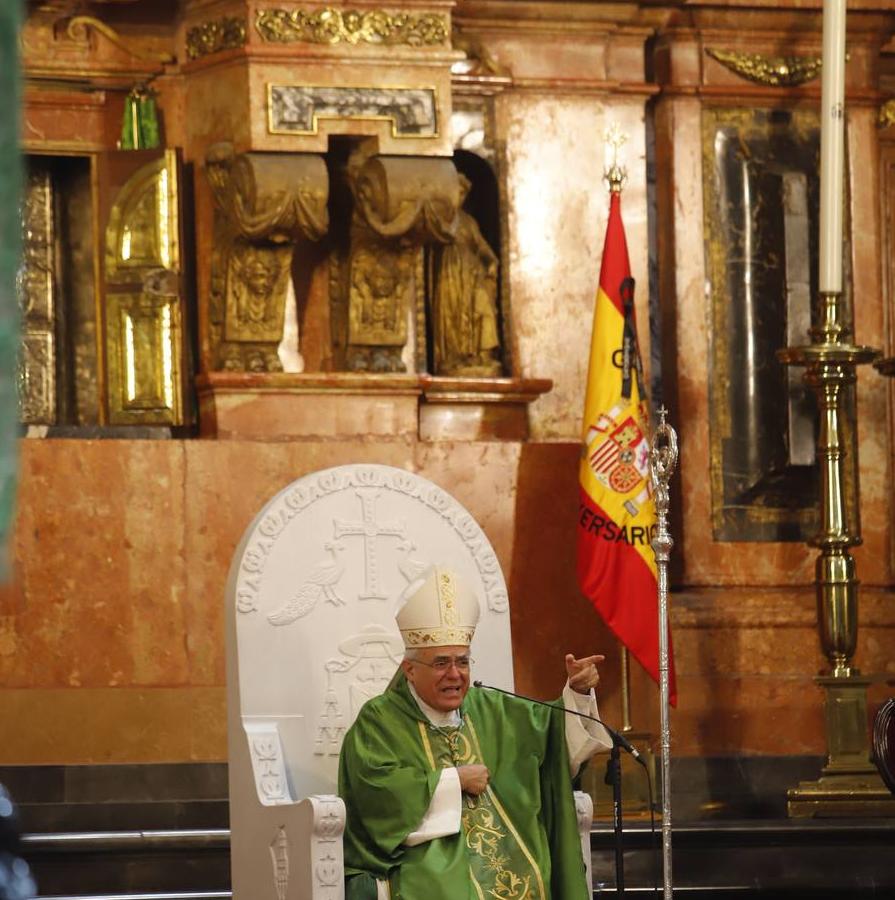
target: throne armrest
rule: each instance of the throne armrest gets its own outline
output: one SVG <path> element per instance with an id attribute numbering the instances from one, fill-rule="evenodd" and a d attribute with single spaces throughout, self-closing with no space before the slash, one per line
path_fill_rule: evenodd
<path id="1" fill-rule="evenodd" d="M 303 819 L 307 822 L 309 838 L 308 865 L 301 870 L 300 876 L 304 882 L 298 896 L 310 900 L 344 900 L 344 864 L 342 839 L 346 820 L 345 804 L 337 795 L 312 795 L 300 803 L 298 807 Z"/>
<path id="2" fill-rule="evenodd" d="M 590 795 L 581 791 L 575 791 L 574 795 L 578 826 L 581 844 L 581 849 L 585 867 L 587 885 L 589 897 L 593 894 L 592 862 L 591 855 L 591 841 L 590 836 L 593 823 L 593 801 Z"/>

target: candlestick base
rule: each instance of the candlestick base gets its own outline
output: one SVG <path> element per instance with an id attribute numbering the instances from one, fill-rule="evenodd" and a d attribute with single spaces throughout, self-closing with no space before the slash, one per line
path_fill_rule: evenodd
<path id="1" fill-rule="evenodd" d="M 866 691 L 871 679 L 855 675 L 839 676 L 819 676 L 814 680 L 825 690 L 825 718 L 828 752 L 827 762 L 818 781 L 802 782 L 787 792 L 787 809 L 789 817 L 836 817 L 895 816 L 895 799 L 869 758 L 869 745 L 867 729 L 867 704 Z"/>
<path id="2" fill-rule="evenodd" d="M 783 348 L 777 351 L 777 358 L 784 364 L 810 367 L 823 365 L 830 366 L 852 366 L 870 363 L 880 357 L 880 351 L 870 346 L 835 343 L 820 343 L 801 346 Z M 853 371 L 849 374 L 854 375 Z"/>

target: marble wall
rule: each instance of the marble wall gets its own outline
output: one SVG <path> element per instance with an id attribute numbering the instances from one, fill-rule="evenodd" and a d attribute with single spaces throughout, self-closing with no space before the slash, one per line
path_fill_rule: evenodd
<path id="1" fill-rule="evenodd" d="M 453 12 L 459 26 L 487 45 L 495 63 L 512 77 L 493 90 L 495 145 L 500 161 L 510 341 L 516 375 L 553 379 L 554 389 L 530 406 L 530 441 L 421 441 L 414 428 L 312 440 L 274 422 L 277 440 L 23 440 L 13 582 L 0 592 L 0 717 L 6 723 L 0 764 L 222 760 L 226 755 L 223 594 L 231 554 L 256 511 L 285 484 L 315 469 L 348 462 L 380 462 L 407 468 L 443 485 L 471 510 L 494 544 L 510 586 L 517 684 L 522 691 L 549 698 L 561 687 L 563 653 L 605 652 L 601 709 L 612 721 L 620 718 L 619 649 L 577 589 L 574 569 L 578 444 L 592 312 L 608 205 L 601 178 L 603 129 L 614 120 L 629 136 L 623 213 L 637 294 L 637 316 L 644 358 L 648 360 L 648 215 L 657 215 L 663 382 L 681 438 L 682 463 L 675 502 L 673 630 L 680 700 L 672 718 L 675 753 L 683 755 L 823 753 L 822 697 L 812 678 L 825 665 L 818 644 L 813 583 L 814 551 L 799 543 L 717 543 L 711 536 L 709 405 L 711 319 L 706 296 L 702 222 L 701 111 L 704 103 L 781 103 L 780 95 L 744 86 L 702 54 L 706 41 L 734 41 L 753 13 L 717 13 L 633 4 L 549 4 L 463 0 Z M 880 702 L 895 675 L 890 387 L 869 369 L 860 376 L 858 401 L 864 545 L 855 552 L 862 585 L 857 665 L 876 677 L 870 705 Z M 858 339 L 891 347 L 891 318 L 881 297 L 881 222 L 871 46 L 886 19 L 859 24 L 849 119 L 850 185 L 856 332 Z M 62 67 L 91 60 L 83 41 L 51 46 L 44 26 L 26 34 L 26 57 L 51 67 L 54 89 L 28 88 L 24 141 L 31 151 L 92 153 L 113 146 L 121 112 L 121 92 L 59 90 Z M 157 82 L 170 141 L 183 145 L 200 181 L 202 152 L 220 123 L 206 109 L 209 93 L 243 90 L 248 81 L 233 50 L 226 65 L 197 65 L 189 83 L 172 71 Z M 798 34 L 806 53 L 819 43 L 819 18 L 792 5 L 787 14 L 773 12 L 775 28 L 749 37 L 748 48 L 779 46 L 779 34 Z M 211 209 L 205 189 L 196 192 L 199 315 L 207 301 Z M 658 732 L 656 688 L 635 665 L 631 678 L 634 727 Z M 647 118 L 655 120 L 658 209 L 648 209 L 645 151 Z M 121 88 L 129 76 L 126 61 L 106 47 L 106 63 Z M 646 74 L 646 47 L 657 34 L 655 76 Z M 146 50 L 161 45 L 163 30 L 143 36 Z M 817 103 L 817 86 L 803 89 L 799 101 Z"/>
<path id="2" fill-rule="evenodd" d="M 561 687 L 563 653 L 605 652 L 603 710 L 616 722 L 620 715 L 618 649 L 601 622 L 576 590 L 574 571 L 574 519 L 577 484 L 577 446 L 566 442 L 428 444 L 379 438 L 375 441 L 128 441 L 24 440 L 15 548 L 16 578 L 0 597 L 0 718 L 9 724 L 0 751 L 1 764 L 216 760 L 226 758 L 223 596 L 230 558 L 245 528 L 265 501 L 291 480 L 319 468 L 351 462 L 377 462 L 408 468 L 446 486 L 474 514 L 495 546 L 510 588 L 518 689 L 548 698 Z M 822 703 L 811 676 L 823 666 L 815 630 L 813 592 L 793 574 L 790 587 L 680 589 L 673 594 L 673 623 L 680 701 L 672 720 L 676 752 L 688 754 L 823 752 Z M 866 672 L 895 677 L 895 620 L 889 591 L 871 587 L 863 589 L 858 662 Z M 658 732 L 656 689 L 635 666 L 632 691 L 634 725 Z M 878 702 L 885 689 L 880 684 L 872 696 Z"/>

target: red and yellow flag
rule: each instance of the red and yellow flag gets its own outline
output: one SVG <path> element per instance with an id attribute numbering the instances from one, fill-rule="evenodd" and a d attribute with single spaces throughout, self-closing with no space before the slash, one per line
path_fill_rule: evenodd
<path id="1" fill-rule="evenodd" d="M 649 441 L 647 403 L 637 342 L 633 299 L 634 289 L 620 207 L 620 192 L 612 191 L 595 308 L 583 426 L 584 434 L 579 474 L 580 498 L 578 525 L 578 584 L 612 631 L 657 682 L 659 673 L 657 574 L 654 553 L 650 543 L 657 521 L 649 480 Z M 674 672 L 669 653 L 669 691 L 672 703 L 676 700 Z"/>

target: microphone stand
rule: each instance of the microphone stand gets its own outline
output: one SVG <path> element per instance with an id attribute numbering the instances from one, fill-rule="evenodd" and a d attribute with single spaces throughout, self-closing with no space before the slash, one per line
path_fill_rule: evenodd
<path id="1" fill-rule="evenodd" d="M 613 786 L 613 813 L 615 840 L 616 892 L 619 897 L 624 896 L 624 878 L 621 777 L 620 748 L 624 748 L 629 753 L 642 765 L 646 768 L 646 763 L 639 751 L 621 734 L 615 731 L 598 718 L 563 706 L 528 697 L 500 688 L 485 684 L 478 680 L 473 682 L 473 686 L 498 692 L 596 722 L 604 727 L 612 741 L 605 782 Z"/>
<path id="2" fill-rule="evenodd" d="M 616 896 L 623 897 L 625 892 L 623 846 L 622 796 L 620 751 L 618 742 L 613 739 L 612 747 L 606 769 L 605 784 L 612 784 L 613 802 L 613 821 L 615 840 L 615 856 Z"/>

